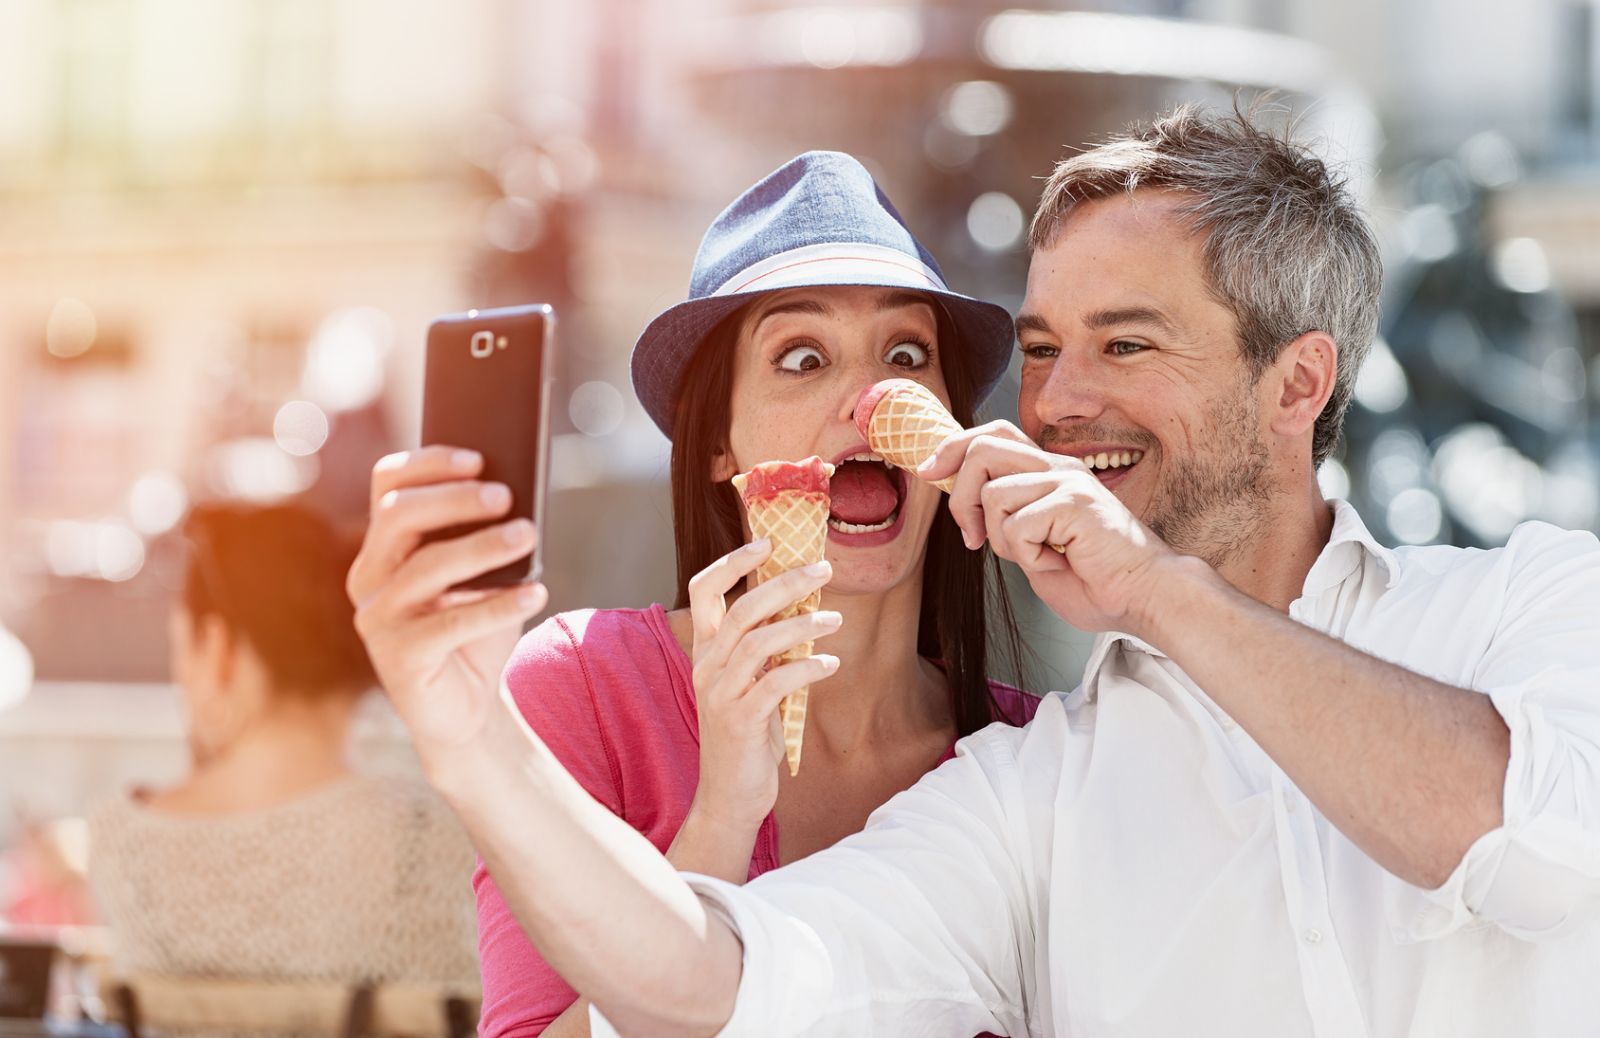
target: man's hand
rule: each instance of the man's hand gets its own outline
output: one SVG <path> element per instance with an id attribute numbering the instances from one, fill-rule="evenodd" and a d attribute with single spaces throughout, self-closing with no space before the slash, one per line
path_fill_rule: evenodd
<path id="1" fill-rule="evenodd" d="M 1160 574 L 1182 558 L 1152 533 L 1078 459 L 1042 450 L 1010 423 L 996 422 L 950 437 L 916 473 L 931 482 L 956 475 L 949 506 L 969 548 L 988 540 L 996 554 L 1020 565 L 1038 596 L 1068 623 L 1089 631 L 1117 630 L 1143 637 L 1148 629 Z"/>

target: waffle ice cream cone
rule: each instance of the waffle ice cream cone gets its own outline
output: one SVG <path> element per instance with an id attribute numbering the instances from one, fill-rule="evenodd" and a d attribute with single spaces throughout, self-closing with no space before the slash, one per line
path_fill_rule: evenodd
<path id="1" fill-rule="evenodd" d="M 755 586 L 797 567 L 823 561 L 827 539 L 830 504 L 828 481 L 834 467 L 814 456 L 801 462 L 767 462 L 733 478 L 733 483 L 746 507 L 752 539 L 770 538 L 773 552 L 754 574 Z M 779 706 L 786 760 L 792 777 L 799 769 L 809 687 L 803 687 L 785 697 Z M 770 618 L 769 623 L 816 611 L 820 605 L 820 589 Z M 771 658 L 770 667 L 811 657 L 813 646 L 810 641 Z"/>
<path id="2" fill-rule="evenodd" d="M 943 444 L 948 437 L 963 430 L 939 399 L 927 387 L 908 379 L 891 379 L 876 383 L 863 392 L 853 413 L 855 425 L 872 450 L 894 466 L 914 471 Z M 954 475 L 932 484 L 948 495 L 954 487 Z M 1064 546 L 1051 544 L 1050 549 L 1065 554 Z"/>
<path id="3" fill-rule="evenodd" d="M 855 423 L 871 449 L 892 465 L 913 471 L 936 450 L 949 436 L 962 430 L 941 401 L 925 385 L 906 379 L 893 379 L 877 383 L 863 393 L 854 412 Z M 953 476 L 933 484 L 946 493 L 951 491 L 955 481 Z"/>

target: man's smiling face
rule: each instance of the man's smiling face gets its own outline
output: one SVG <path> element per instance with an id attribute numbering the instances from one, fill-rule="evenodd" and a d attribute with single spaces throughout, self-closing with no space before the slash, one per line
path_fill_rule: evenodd
<path id="1" fill-rule="evenodd" d="M 1206 279 L 1201 237 L 1190 230 L 1178 210 L 1187 197 L 1170 191 L 1147 189 L 1080 204 L 1065 217 L 1049 245 L 1034 252 L 1018 328 L 1024 358 L 1019 409 L 1024 432 L 1048 450 L 1083 458 L 1127 507 L 1174 547 L 1219 563 L 1255 533 L 1269 485 L 1270 456 L 1254 379 L 1240 349 L 1235 317 L 1212 292 Z"/>

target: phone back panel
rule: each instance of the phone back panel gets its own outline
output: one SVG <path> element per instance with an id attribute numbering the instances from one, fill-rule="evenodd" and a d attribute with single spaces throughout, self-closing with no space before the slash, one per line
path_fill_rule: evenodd
<path id="1" fill-rule="evenodd" d="M 482 480 L 505 483 L 511 490 L 514 504 L 506 518 L 522 515 L 541 525 L 547 451 L 549 369 L 554 315 L 549 305 L 539 305 L 476 311 L 440 318 L 430 325 L 427 342 L 421 442 L 424 446 L 439 444 L 476 450 L 485 458 Z M 540 577 L 539 552 L 459 586 L 470 588 L 501 587 Z M 427 537 L 429 541 L 455 537 L 491 524 L 461 524 Z"/>

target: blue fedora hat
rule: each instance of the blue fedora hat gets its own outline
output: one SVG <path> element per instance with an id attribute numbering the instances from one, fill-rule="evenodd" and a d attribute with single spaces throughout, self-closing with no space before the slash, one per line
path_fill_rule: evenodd
<path id="1" fill-rule="evenodd" d="M 680 380 L 698 346 L 719 321 L 763 293 L 794 287 L 822 285 L 877 286 L 914 289 L 939 298 L 954 323 L 978 387 L 978 401 L 987 396 L 1007 368 L 1014 343 L 1013 323 L 1005 308 L 950 291 L 933 256 L 911 234 L 897 211 L 856 158 L 838 152 L 812 151 L 795 158 L 746 191 L 712 222 L 695 257 L 688 300 L 663 311 L 644 329 L 631 354 L 631 376 L 638 398 L 659 428 L 670 437 Z"/>

